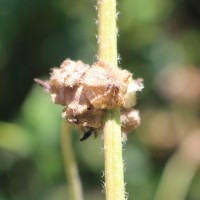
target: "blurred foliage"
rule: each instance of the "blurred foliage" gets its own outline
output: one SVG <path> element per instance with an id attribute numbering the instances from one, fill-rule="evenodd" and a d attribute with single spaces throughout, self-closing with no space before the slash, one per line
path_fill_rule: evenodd
<path id="1" fill-rule="evenodd" d="M 60 144 L 60 125 L 62 108 L 52 104 L 50 97 L 32 82 L 34 77 L 48 77 L 50 67 L 57 66 L 66 58 L 80 59 L 87 63 L 93 63 L 95 59 L 96 47 L 96 33 L 94 1 L 88 0 L 83 1 L 61 0 L 28 0 L 0 0 L 0 89 L 1 93 L 0 106 L 0 200 L 49 199 L 47 200 L 67 199 L 68 192 L 65 181 L 65 176 Z M 150 0 L 118 0 L 118 9 L 120 13 L 118 22 L 119 30 L 119 52 L 122 59 L 120 65 L 132 71 L 135 77 L 143 77 L 145 82 L 145 90 L 138 96 L 138 107 L 141 111 L 142 123 L 140 127 L 130 134 L 129 139 L 124 146 L 125 174 L 129 199 L 153 200 L 164 168 L 168 160 L 181 146 L 183 141 L 187 140 L 186 135 L 193 134 L 193 130 L 199 130 L 200 68 L 200 2 L 193 0 Z M 100 137 L 96 139 L 90 138 L 84 142 L 79 142 L 79 135 L 74 131 L 73 144 L 77 159 L 84 190 L 85 199 L 104 199 L 102 191 L 103 180 L 102 176 L 103 164 L 102 142 Z M 200 176 L 198 170 L 187 192 L 187 200 L 193 200 L 200 199 Z M 191 144 L 188 152 L 200 154 L 198 148 L 194 151 Z"/>

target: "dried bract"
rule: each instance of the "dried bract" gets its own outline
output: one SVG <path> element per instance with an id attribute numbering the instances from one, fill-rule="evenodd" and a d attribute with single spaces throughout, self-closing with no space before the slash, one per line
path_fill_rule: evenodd
<path id="1" fill-rule="evenodd" d="M 128 81 L 129 81 L 128 87 L 125 97 L 125 102 L 124 107 L 127 109 L 129 109 L 136 105 L 136 92 L 140 91 L 144 88 L 143 83 L 143 79 L 139 78 L 140 79 L 133 80 L 132 76 Z"/>
<path id="2" fill-rule="evenodd" d="M 138 111 L 131 109 L 136 103 L 135 93 L 143 88 L 142 79 L 132 80 L 132 74 L 126 70 L 122 70 L 117 67 L 114 67 L 104 62 L 100 61 L 90 66 L 80 61 L 75 62 L 67 58 L 61 65 L 60 68 L 53 68 L 52 70 L 51 77 L 49 82 L 45 82 L 38 79 L 34 80 L 43 87 L 51 94 L 52 100 L 55 104 L 60 104 L 65 106 L 62 116 L 70 122 L 77 125 L 80 129 L 89 133 L 93 132 L 96 134 L 101 131 L 102 125 L 102 120 L 107 109 L 113 109 L 117 108 L 126 109 L 130 110 L 123 110 L 121 114 L 122 130 L 127 133 L 131 129 L 136 127 L 140 122 Z"/>
<path id="3" fill-rule="evenodd" d="M 86 97 L 95 108 L 104 109 L 111 109 L 119 107 L 123 107 L 125 103 L 125 99 L 124 97 L 126 93 L 128 86 L 128 80 L 130 76 L 131 78 L 131 73 L 125 70 L 121 70 L 117 67 L 113 67 L 103 62 L 99 62 L 97 63 L 96 63 L 88 70 L 86 75 L 85 75 L 83 80 L 83 84 L 87 91 L 86 93 Z"/>
<path id="4" fill-rule="evenodd" d="M 140 120 L 139 111 L 134 109 L 130 109 L 128 110 L 123 110 L 121 113 L 120 120 L 121 118 L 122 127 L 122 131 L 127 134 L 129 132 L 133 129 L 137 127 L 140 123 Z"/>

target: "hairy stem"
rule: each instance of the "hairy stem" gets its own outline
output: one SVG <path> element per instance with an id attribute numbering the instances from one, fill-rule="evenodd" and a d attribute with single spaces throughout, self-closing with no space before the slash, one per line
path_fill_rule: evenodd
<path id="1" fill-rule="evenodd" d="M 105 172 L 105 182 L 106 200 L 125 200 L 124 177 L 123 169 L 122 148 L 121 126 L 120 119 L 120 114 L 119 109 L 114 109 L 116 110 L 111 110 L 107 111 L 105 119 L 105 124 L 103 129 L 104 143 Z M 98 47 L 98 59 L 106 62 L 114 66 L 117 66 L 117 36 L 116 17 L 117 19 L 116 12 L 116 0 L 97 0 L 98 10 L 98 41 L 97 39 Z"/>
<path id="2" fill-rule="evenodd" d="M 83 200 L 83 197 L 81 183 L 79 176 L 76 162 L 71 143 L 71 131 L 68 123 L 63 119 L 62 121 L 61 134 L 61 143 L 64 159 L 65 165 L 65 169 L 69 185 L 70 189 L 71 200 Z"/>

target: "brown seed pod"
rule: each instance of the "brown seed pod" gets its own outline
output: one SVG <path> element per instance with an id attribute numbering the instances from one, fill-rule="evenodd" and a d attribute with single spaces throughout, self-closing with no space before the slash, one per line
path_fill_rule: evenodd
<path id="1" fill-rule="evenodd" d="M 95 108 L 102 109 L 112 109 L 123 106 L 125 102 L 124 96 L 125 96 L 128 86 L 128 80 L 130 76 L 131 78 L 131 73 L 125 70 L 121 70 L 117 67 L 113 67 L 103 62 L 98 62 L 93 65 L 89 70 L 88 68 L 87 75 L 86 73 L 83 80 L 83 84 L 86 89 L 86 96 L 90 102 Z"/>
<path id="2" fill-rule="evenodd" d="M 91 66 L 85 64 L 81 61 L 76 62 L 69 59 L 67 59 L 61 64 L 60 68 L 53 68 L 50 80 L 48 82 L 35 79 L 35 81 L 51 94 L 52 100 L 55 104 L 60 104 L 65 106 L 62 116 L 70 122 L 77 125 L 79 129 L 86 133 L 83 137 L 83 140 L 93 133 L 96 135 L 101 132 L 102 126 L 102 120 L 107 109 L 111 109 L 120 108 L 125 109 L 129 108 L 129 110 L 123 110 L 121 113 L 122 131 L 126 133 L 139 124 L 140 120 L 138 111 L 131 109 L 136 103 L 135 97 L 135 93 L 143 88 L 142 79 L 132 80 L 132 74 L 126 70 L 122 70 L 117 67 L 114 67 L 102 61 L 100 61 Z"/>
<path id="3" fill-rule="evenodd" d="M 139 127 L 140 121 L 139 111 L 134 109 L 130 109 L 128 110 L 123 110 L 121 113 L 120 117 L 122 125 L 122 131 L 127 134 L 129 132 L 133 129 L 137 127 L 138 125 Z"/>
<path id="4" fill-rule="evenodd" d="M 68 121 L 73 123 L 80 127 L 89 127 L 97 129 L 101 128 L 102 124 L 102 119 L 105 113 L 105 110 L 102 110 L 93 108 L 87 111 L 80 114 L 74 115 L 72 110 L 68 108 L 67 107 L 64 111 L 62 116 L 68 120 Z"/>
<path id="5" fill-rule="evenodd" d="M 143 79 L 140 78 L 135 80 L 131 77 L 130 77 L 128 81 L 129 81 L 128 88 L 124 98 L 125 98 L 125 102 L 124 107 L 125 109 L 129 109 L 136 105 L 136 92 L 140 91 L 144 88 L 143 83 Z"/>

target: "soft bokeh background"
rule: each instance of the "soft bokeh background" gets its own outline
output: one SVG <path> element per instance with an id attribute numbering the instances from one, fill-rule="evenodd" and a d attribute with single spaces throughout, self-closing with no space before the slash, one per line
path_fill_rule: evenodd
<path id="1" fill-rule="evenodd" d="M 32 82 L 34 77 L 47 78 L 51 67 L 58 66 L 65 58 L 80 59 L 89 64 L 94 63 L 96 50 L 95 1 L 86 0 L 0 0 L 0 200 L 58 200 L 69 199 L 60 145 L 60 125 L 62 108 L 52 104 L 49 95 Z M 145 90 L 139 95 L 137 108 L 141 111 L 142 123 L 140 127 L 133 131 L 124 147 L 125 169 L 125 177 L 130 200 L 153 200 L 160 189 L 161 178 L 166 171 L 173 170 L 171 182 L 175 179 L 180 188 L 184 181 L 180 178 L 188 174 L 181 171 L 182 166 L 167 168 L 174 155 L 178 156 L 193 175 L 187 187 L 184 188 L 186 195 L 182 200 L 200 200 L 200 175 L 198 168 L 200 161 L 200 65 L 200 2 L 195 0 L 118 0 L 118 9 L 120 13 L 118 24 L 119 28 L 119 52 L 122 59 L 121 66 L 133 72 L 135 77 L 143 77 L 145 82 Z M 73 144 L 83 185 L 85 199 L 103 200 L 104 196 L 102 190 L 103 180 L 102 176 L 103 166 L 102 143 L 101 138 L 96 139 L 90 138 L 84 142 L 79 142 L 79 134 L 74 132 Z M 164 188 L 167 200 L 174 200 L 167 197 L 168 192 L 172 190 L 169 182 Z M 175 186 L 173 193 L 177 191 Z M 182 174 L 178 175 L 179 170 Z"/>

